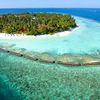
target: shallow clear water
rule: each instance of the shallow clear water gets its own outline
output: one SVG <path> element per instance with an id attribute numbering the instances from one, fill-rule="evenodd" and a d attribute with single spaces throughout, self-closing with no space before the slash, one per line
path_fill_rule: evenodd
<path id="1" fill-rule="evenodd" d="M 27 59 L 18 57 L 2 52 L 0 52 L 0 79 L 1 83 L 6 83 L 7 86 L 5 87 L 0 85 L 0 91 L 2 94 L 3 95 L 9 95 L 9 90 L 13 95 L 9 96 L 14 98 L 11 100 L 16 100 L 15 96 L 20 98 L 16 99 L 19 100 L 19 99 L 24 100 L 67 100 L 100 100 L 100 65 L 98 66 L 92 66 L 73 67 L 63 66 L 55 64 L 49 64 L 32 61 Z M 11 88 L 6 88 L 9 87 Z M 7 100 L 9 99 L 4 99 Z"/>
<path id="2" fill-rule="evenodd" d="M 100 52 L 100 23 L 95 22 L 95 21 L 82 18 L 78 17 L 75 17 L 76 21 L 77 25 L 78 24 L 79 27 L 80 28 L 74 31 L 70 34 L 67 36 L 60 36 L 62 37 L 58 36 L 52 37 L 49 36 L 33 38 L 27 37 L 29 38 L 15 39 L 0 39 L 0 44 L 6 43 L 11 44 L 16 44 L 16 47 L 19 48 L 24 48 L 30 51 L 43 52 L 47 52 L 55 54 L 63 54 L 67 53 L 74 54 L 94 54 L 98 53 L 98 51 Z"/>

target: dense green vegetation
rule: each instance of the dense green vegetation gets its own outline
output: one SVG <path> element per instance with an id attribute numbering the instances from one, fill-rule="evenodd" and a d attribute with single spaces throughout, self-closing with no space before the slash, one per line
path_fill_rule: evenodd
<path id="1" fill-rule="evenodd" d="M 76 27 L 77 26 L 75 22 L 74 18 L 69 15 L 56 14 L 44 13 L 25 13 L 21 14 L 10 14 L 0 15 L 0 32 L 3 33 L 16 34 L 14 33 L 21 34 L 33 35 L 44 34 L 52 34 L 56 32 L 64 31 L 65 30 L 69 30 Z"/>

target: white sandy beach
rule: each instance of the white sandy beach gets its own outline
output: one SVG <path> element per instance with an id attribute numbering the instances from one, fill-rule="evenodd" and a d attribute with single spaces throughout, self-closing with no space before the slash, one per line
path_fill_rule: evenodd
<path id="1" fill-rule="evenodd" d="M 50 36 L 48 37 L 59 36 L 67 36 L 71 34 L 73 32 L 79 29 L 79 27 L 76 28 L 70 31 L 65 31 L 56 33 L 52 35 L 38 35 L 36 36 L 32 35 L 18 34 L 10 34 L 4 33 L 0 33 L 0 39 L 16 39 L 27 38 L 31 37 L 29 38 L 39 38 L 46 37 Z"/>

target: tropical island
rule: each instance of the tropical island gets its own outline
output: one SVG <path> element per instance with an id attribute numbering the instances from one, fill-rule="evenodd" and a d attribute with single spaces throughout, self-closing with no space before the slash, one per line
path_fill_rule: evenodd
<path id="1" fill-rule="evenodd" d="M 0 15 L 0 33 L 16 34 L 20 34 L 33 35 L 38 35 L 49 34 L 51 35 L 57 32 L 67 31 L 72 29 L 76 27 L 77 27 L 77 25 L 74 18 L 70 15 L 59 14 L 49 13 L 23 13 L 19 14 L 6 14 Z"/>

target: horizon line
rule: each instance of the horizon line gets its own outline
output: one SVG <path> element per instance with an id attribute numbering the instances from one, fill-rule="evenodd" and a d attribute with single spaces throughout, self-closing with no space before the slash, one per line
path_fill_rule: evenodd
<path id="1" fill-rule="evenodd" d="M 1 9 L 48 9 L 46 8 L 53 9 L 51 8 L 56 9 L 78 9 L 76 8 L 83 9 L 100 9 L 99 7 L 76 7 L 78 8 L 74 7 L 67 7 L 69 8 L 61 7 L 43 7 L 45 8 L 41 7 L 33 7 L 35 8 L 31 7 L 10 7 L 12 8 L 6 7 L 8 8 L 4 7 L 6 8 L 0 8 Z"/>

